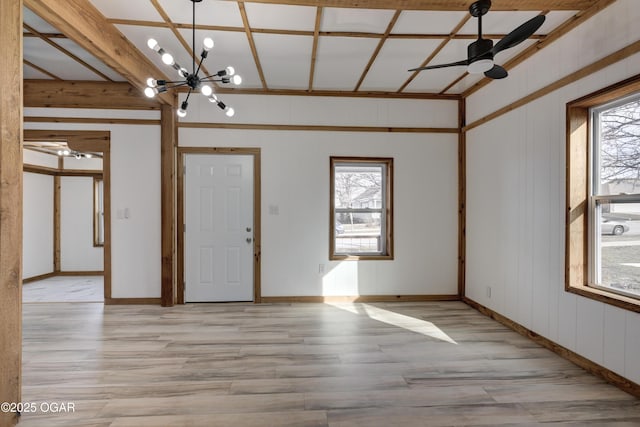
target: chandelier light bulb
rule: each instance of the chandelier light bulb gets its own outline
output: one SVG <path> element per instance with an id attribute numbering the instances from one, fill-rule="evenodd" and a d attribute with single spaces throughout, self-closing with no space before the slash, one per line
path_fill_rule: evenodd
<path id="1" fill-rule="evenodd" d="M 225 68 L 225 70 L 227 75 L 232 76 L 235 74 L 235 69 L 231 66 L 229 66 Z"/>
<path id="2" fill-rule="evenodd" d="M 169 65 L 174 65 L 175 63 L 174 59 L 172 55 L 168 53 L 164 53 L 162 56 L 162 60 L 164 64 Z"/>
<path id="3" fill-rule="evenodd" d="M 70 151 L 66 149 L 65 150 L 64 149 L 62 153 L 64 156 L 68 156 L 70 153 Z"/>
<path id="4" fill-rule="evenodd" d="M 201 92 L 203 95 L 208 97 L 209 96 L 213 93 L 213 90 L 211 86 L 207 85 L 203 85 L 201 88 Z"/>
<path id="5" fill-rule="evenodd" d="M 92 158 L 92 154 L 88 153 L 84 155 L 86 156 L 84 157 L 88 158 Z"/>
<path id="6" fill-rule="evenodd" d="M 58 150 L 57 153 L 60 157 L 61 156 L 63 155 L 63 151 L 62 150 Z"/>
<path id="7" fill-rule="evenodd" d="M 231 117 L 233 117 L 235 113 L 235 110 L 231 107 L 227 106 L 224 111 L 225 111 L 226 116 Z"/>
<path id="8" fill-rule="evenodd" d="M 157 91 L 155 88 L 151 87 L 147 87 L 146 89 L 145 87 L 144 93 L 147 97 L 152 98 L 156 96 Z"/>
<path id="9" fill-rule="evenodd" d="M 188 75 L 189 74 L 187 69 L 183 67 L 181 67 L 178 71 L 178 75 L 181 77 L 187 77 Z"/>
<path id="10" fill-rule="evenodd" d="M 208 98 L 209 102 L 216 103 L 217 103 L 218 99 L 216 94 L 214 93 L 208 96 Z"/>
<path id="11" fill-rule="evenodd" d="M 157 80 L 152 78 L 148 78 L 146 82 L 147 82 L 147 86 L 152 88 L 157 86 Z"/>
<path id="12" fill-rule="evenodd" d="M 186 111 L 188 106 L 188 102 L 187 101 L 183 101 L 180 108 L 177 111 L 177 113 L 178 117 L 182 118 L 186 117 Z"/>
<path id="13" fill-rule="evenodd" d="M 158 51 L 160 48 L 157 41 L 155 39 L 151 38 L 147 41 L 148 48 Z"/>
<path id="14" fill-rule="evenodd" d="M 214 46 L 214 40 L 208 37 L 203 40 L 204 50 L 207 51 L 211 50 Z"/>
<path id="15" fill-rule="evenodd" d="M 239 75 L 234 75 L 232 78 L 232 80 L 233 84 L 238 85 L 240 85 L 242 82 L 242 77 Z"/>

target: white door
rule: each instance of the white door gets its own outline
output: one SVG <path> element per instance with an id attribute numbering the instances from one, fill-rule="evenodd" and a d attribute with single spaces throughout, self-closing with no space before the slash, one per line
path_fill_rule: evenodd
<path id="1" fill-rule="evenodd" d="M 253 155 L 228 155 L 190 154 L 185 156 L 185 236 L 184 245 L 185 261 L 185 302 L 254 301 L 253 269 Z"/>

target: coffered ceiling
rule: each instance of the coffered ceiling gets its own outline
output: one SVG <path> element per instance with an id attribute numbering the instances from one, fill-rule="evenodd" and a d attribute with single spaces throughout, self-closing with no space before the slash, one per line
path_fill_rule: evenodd
<path id="1" fill-rule="evenodd" d="M 416 0 L 327 0 L 323 1 L 291 0 L 256 0 L 251 2 L 216 0 L 204 0 L 196 4 L 195 51 L 199 55 L 204 37 L 211 36 L 216 43 L 204 64 L 211 73 L 232 65 L 243 78 L 243 84 L 235 90 L 257 93 L 343 94 L 349 96 L 364 94 L 416 97 L 466 94 L 489 81 L 481 75 L 469 75 L 463 66 L 414 73 L 406 70 L 418 66 L 452 62 L 466 58 L 468 46 L 477 36 L 477 19 L 469 15 L 468 8 L 472 1 Z M 24 78 L 71 81 L 129 81 L 136 86 L 155 73 L 149 66 L 147 75 L 137 76 L 128 75 L 91 47 L 97 33 L 86 35 L 93 40 L 80 40 L 79 29 L 64 25 L 33 0 L 25 1 L 24 20 Z M 192 2 L 188 0 L 73 0 L 71 6 L 103 15 L 105 19 L 99 32 L 115 31 L 125 39 L 118 49 L 130 43 L 135 50 L 168 76 L 176 73 L 161 62 L 160 56 L 147 47 L 147 39 L 153 38 L 183 66 L 192 68 Z M 613 1 L 551 0 L 528 1 L 494 0 L 491 10 L 483 19 L 483 33 L 496 41 L 524 22 L 539 14 L 546 15 L 546 21 L 532 37 L 519 45 L 496 55 L 495 61 L 509 69 Z"/>

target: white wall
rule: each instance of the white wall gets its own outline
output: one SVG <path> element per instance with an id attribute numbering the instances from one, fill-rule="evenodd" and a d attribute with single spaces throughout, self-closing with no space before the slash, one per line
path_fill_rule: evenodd
<path id="1" fill-rule="evenodd" d="M 78 159 L 74 157 L 64 157 L 63 161 L 63 165 L 64 169 L 89 170 L 101 170 L 103 166 L 102 163 L 102 159 L 97 157 L 87 158 L 82 158 Z"/>
<path id="2" fill-rule="evenodd" d="M 181 146 L 245 146 L 262 148 L 262 295 L 455 294 L 457 290 L 457 140 L 456 134 L 262 131 L 249 130 L 179 129 Z M 27 129 L 111 130 L 112 262 L 112 298 L 160 297 L 160 127 L 155 126 L 24 123 Z M 328 262 L 329 160 L 330 155 L 389 156 L 395 158 L 395 261 Z M 224 101 L 236 107 L 236 116 L 229 120 L 214 105 L 196 98 L 191 100 L 187 120 L 256 123 L 372 126 L 457 127 L 457 103 L 452 101 L 380 100 L 373 99 L 237 96 L 224 96 Z M 24 115 L 72 117 L 122 117 L 121 111 L 105 111 L 27 108 Z M 157 112 L 128 112 L 127 117 L 157 119 Z M 278 205 L 280 215 L 269 215 L 268 205 Z M 320 263 L 327 267 L 324 277 L 317 274 Z M 123 218 L 128 209 L 129 218 Z"/>
<path id="3" fill-rule="evenodd" d="M 54 155 L 44 153 L 27 149 L 23 149 L 23 164 L 35 165 L 53 168 L 58 168 L 58 157 Z"/>
<path id="4" fill-rule="evenodd" d="M 111 204 L 112 226 L 112 298 L 160 297 L 161 275 L 160 204 L 160 127 L 155 125 L 62 124 L 57 123 L 24 123 L 25 129 L 111 130 Z M 140 111 L 86 110 L 25 108 L 25 115 L 57 117 L 93 117 L 159 119 L 159 113 L 155 111 Z M 125 209 L 129 209 L 130 215 L 128 219 L 118 218 L 118 213 Z"/>
<path id="5" fill-rule="evenodd" d="M 23 279 L 53 272 L 54 267 L 53 262 L 53 177 L 48 175 L 29 173 L 23 173 Z"/>
<path id="6" fill-rule="evenodd" d="M 637 362 L 640 345 L 640 315 L 569 293 L 564 291 L 565 130 L 565 106 L 568 102 L 636 74 L 640 68 L 640 55 L 634 55 L 472 130 L 467 135 L 467 211 L 466 296 L 599 364 L 636 382 L 640 382 L 640 366 Z M 468 99 L 467 109 L 470 123 L 639 39 L 637 23 L 640 19 L 640 1 L 620 0 L 510 72 L 509 78 L 491 83 Z M 491 297 L 487 293 L 487 287 L 491 287 Z"/>
<path id="7" fill-rule="evenodd" d="M 63 176 L 60 180 L 60 261 L 61 271 L 103 271 L 103 247 L 94 247 L 93 220 L 93 177 L 67 177 Z"/>
<path id="8" fill-rule="evenodd" d="M 457 294 L 457 134 L 234 130 L 180 128 L 179 145 L 195 147 L 260 147 L 262 160 L 262 275 L 262 296 L 377 295 L 416 294 Z M 391 261 L 329 261 L 329 159 L 331 155 L 348 156 L 381 156 L 394 158 L 394 233 L 395 259 Z M 378 126 L 457 127 L 457 103 L 452 101 L 411 101 L 337 98 L 225 96 L 224 102 L 235 107 L 236 115 L 231 121 L 252 123 Z M 189 121 L 227 121 L 211 103 L 190 101 Z M 270 214 L 269 206 L 278 206 L 279 215 Z M 319 264 L 325 264 L 325 275 L 319 275 Z"/>

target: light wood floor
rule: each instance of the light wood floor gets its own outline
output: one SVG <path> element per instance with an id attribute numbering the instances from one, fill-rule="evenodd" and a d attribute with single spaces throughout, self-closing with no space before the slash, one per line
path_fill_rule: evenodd
<path id="1" fill-rule="evenodd" d="M 56 276 L 24 284 L 23 285 L 23 302 L 27 303 L 36 302 L 104 302 L 104 285 L 103 276 Z"/>
<path id="2" fill-rule="evenodd" d="M 202 426 L 266 427 L 279 426 L 497 426 L 565 424 L 603 426 L 640 426 L 640 401 L 597 378 L 459 302 L 432 303 L 251 305 L 247 304 L 196 304 L 166 308 L 151 306 L 106 306 L 86 303 L 24 304 L 23 402 L 72 402 L 76 410 L 71 414 L 24 413 L 19 426 L 109 426 L 113 427 Z"/>

